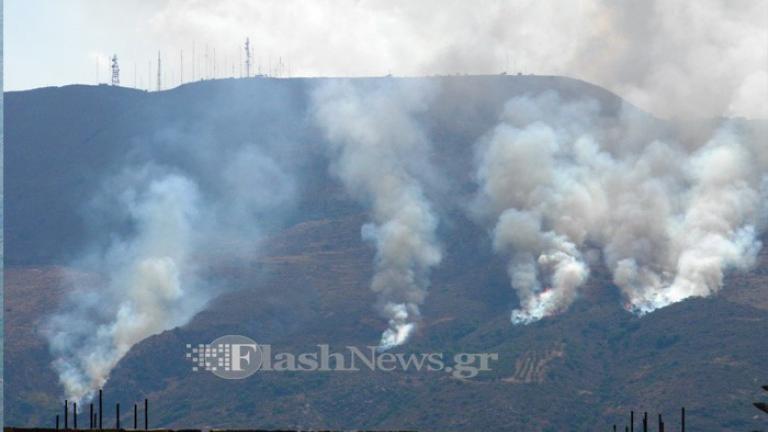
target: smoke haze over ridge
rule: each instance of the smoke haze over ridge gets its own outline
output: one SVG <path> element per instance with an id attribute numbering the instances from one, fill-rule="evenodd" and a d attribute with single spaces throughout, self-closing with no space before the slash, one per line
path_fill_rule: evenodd
<path id="1" fill-rule="evenodd" d="M 8 2 L 7 88 L 13 89 L 81 82 L 96 82 L 95 61 L 101 59 L 101 81 L 109 76 L 107 57 L 117 52 L 126 71 L 137 65 L 142 88 L 154 87 L 154 76 L 145 68 L 160 49 L 166 58 L 164 83 L 179 82 L 178 49 L 184 49 L 185 77 L 191 78 L 193 43 L 197 50 L 197 79 L 206 69 L 203 59 L 206 48 L 218 48 L 220 77 L 230 73 L 230 65 L 236 65 L 245 37 L 249 36 L 255 53 L 254 67 L 268 73 L 280 59 L 288 63 L 294 76 L 357 76 L 457 74 L 496 74 L 501 71 L 572 76 L 606 87 L 646 110 L 663 117 L 710 117 L 722 115 L 767 118 L 768 74 L 768 4 L 759 0 L 728 2 L 720 0 L 619 2 L 603 0 L 560 1 L 488 1 L 478 4 L 455 1 L 340 1 L 336 2 L 270 1 L 256 3 L 244 0 L 214 1 L 138 0 L 117 5 L 81 0 L 64 6 L 48 0 Z M 51 56 L 33 61 L 26 53 L 38 51 L 51 52 Z M 124 85 L 135 80 L 132 73 L 124 74 Z M 50 60 L 50 68 L 39 66 Z"/>

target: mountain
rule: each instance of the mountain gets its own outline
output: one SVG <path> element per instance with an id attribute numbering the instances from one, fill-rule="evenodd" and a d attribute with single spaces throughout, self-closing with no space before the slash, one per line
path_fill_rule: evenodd
<path id="1" fill-rule="evenodd" d="M 368 217 L 364 208 L 347 196 L 313 143 L 318 133 L 308 121 L 308 91 L 319 79 L 264 79 L 205 81 L 155 93 L 103 86 L 71 86 L 5 94 L 6 153 L 5 412 L 8 425 L 49 426 L 60 405 L 62 389 L 50 364 L 52 359 L 39 329 L 62 300 L 68 280 L 99 281 L 104 275 L 86 273 L 73 264 L 91 239 L 124 228 L 118 220 L 93 220 L 87 201 L 126 160 L 170 165 L 201 178 L 204 191 L 214 194 L 217 185 L 205 181 L 221 174 L 167 143 L 192 146 L 200 139 L 227 145 L 246 141 L 279 148 L 303 175 L 294 209 L 269 224 L 259 249 L 236 260 L 223 259 L 208 266 L 206 277 L 226 289 L 186 325 L 155 335 L 137 344 L 117 366 L 105 388 L 107 398 L 129 404 L 148 397 L 154 427 L 470 430 L 608 430 L 613 423 L 622 424 L 629 410 L 664 413 L 672 426 L 680 407 L 686 405 L 690 430 L 742 431 L 764 427 L 766 419 L 752 406 L 768 376 L 764 334 L 768 326 L 768 254 L 764 250 L 752 272 L 729 275 L 722 293 L 707 299 L 690 299 L 641 317 L 627 313 L 606 269 L 596 268 L 577 302 L 566 313 L 525 326 L 511 326 L 508 313 L 516 304 L 502 259 L 493 254 L 487 230 L 471 221 L 460 207 L 438 208 L 446 221 L 440 235 L 447 256 L 432 275 L 429 297 L 423 308 L 424 321 L 411 341 L 394 353 L 499 353 L 492 370 L 465 381 L 444 372 L 259 372 L 245 380 L 222 380 L 208 373 L 194 372 L 184 357 L 187 344 L 208 343 L 225 334 L 243 334 L 278 351 L 300 353 L 325 343 L 335 348 L 374 345 L 387 324 L 372 308 L 377 298 L 369 288 L 374 250 L 359 234 Z M 422 121 L 437 149 L 434 160 L 451 176 L 451 186 L 441 193 L 470 197 L 472 189 L 472 145 L 494 125 L 506 101 L 517 95 L 556 91 L 565 99 L 588 98 L 598 100 L 606 126 L 620 127 L 619 109 L 627 103 L 597 86 L 568 78 L 529 76 L 459 76 L 416 79 L 439 83 L 441 90 Z M 628 106 L 661 137 L 676 133 L 670 125 Z M 370 78 L 369 83 L 394 78 Z"/>

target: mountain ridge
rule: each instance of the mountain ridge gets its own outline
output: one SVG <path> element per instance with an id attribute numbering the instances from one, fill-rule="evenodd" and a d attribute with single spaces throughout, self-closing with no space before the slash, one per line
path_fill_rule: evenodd
<path id="1" fill-rule="evenodd" d="M 690 299 L 639 318 L 626 311 L 606 269 L 596 265 L 579 301 L 567 312 L 524 327 L 510 325 L 509 313 L 516 303 L 502 259 L 493 253 L 487 231 L 456 207 L 438 208 L 445 223 L 440 232 L 446 256 L 434 272 L 421 326 L 409 343 L 395 352 L 498 352 L 501 360 L 495 370 L 471 380 L 456 380 L 445 374 L 412 373 L 258 374 L 246 380 L 227 381 L 193 371 L 183 357 L 186 343 L 207 343 L 229 332 L 296 353 L 320 344 L 365 346 L 375 344 L 386 323 L 374 310 L 375 295 L 369 290 L 374 250 L 360 238 L 360 228 L 369 214 L 346 195 L 309 143 L 305 159 L 285 150 L 303 174 L 296 206 L 282 220 L 269 224 L 258 251 L 235 260 L 221 260 L 206 268 L 206 277 L 226 288 L 186 325 L 152 336 L 137 344 L 118 364 L 105 388 L 106 394 L 125 403 L 150 397 L 157 425 L 165 427 L 372 428 L 435 430 L 491 429 L 578 430 L 601 428 L 622 420 L 630 409 L 676 414 L 681 404 L 689 408 L 691 429 L 704 430 L 741 430 L 763 426 L 751 403 L 760 390 L 768 356 L 754 332 L 768 327 L 768 259 L 763 249 L 756 270 L 746 274 L 729 274 L 724 291 L 710 299 Z M 40 327 L 56 306 L 72 276 L 99 280 L 103 275 L 79 273 L 72 264 L 89 239 L 124 228 L 121 220 L 94 221 L 83 202 L 126 158 L 139 164 L 157 160 L 206 178 L 216 176 L 166 143 L 211 140 L 222 143 L 252 141 L 279 146 L 285 142 L 312 143 L 316 131 L 306 121 L 307 81 L 254 79 L 200 82 L 157 93 L 98 86 L 77 86 L 6 93 L 6 342 L 6 422 L 19 425 L 48 425 L 62 397 Z M 506 100 L 517 95 L 556 90 L 568 98 L 596 97 L 609 123 L 625 103 L 610 92 L 577 80 L 534 76 L 412 78 L 441 80 L 441 90 L 424 124 L 437 147 L 436 162 L 456 175 L 448 193 L 470 196 L 472 144 L 495 124 Z M 660 137 L 673 132 L 661 120 L 647 116 Z M 217 189 L 202 182 L 201 188 L 212 195 Z"/>

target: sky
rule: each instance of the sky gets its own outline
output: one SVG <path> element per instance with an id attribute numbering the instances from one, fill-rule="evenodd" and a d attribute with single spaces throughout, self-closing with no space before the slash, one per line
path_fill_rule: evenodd
<path id="1" fill-rule="evenodd" d="M 155 90 L 158 50 L 163 62 L 162 88 L 167 88 L 202 77 L 215 77 L 219 78 L 244 74 L 244 41 L 249 37 L 254 51 L 253 71 L 282 76 L 353 76 L 524 73 L 571 76 L 603 86 L 660 117 L 738 116 L 768 119 L 768 0 L 512 0 L 504 1 L 410 0 L 379 1 L 357 0 L 4 0 L 4 74 L 6 91 L 76 83 L 94 84 L 110 80 L 110 56 L 116 53 L 121 71 L 121 85 Z"/>

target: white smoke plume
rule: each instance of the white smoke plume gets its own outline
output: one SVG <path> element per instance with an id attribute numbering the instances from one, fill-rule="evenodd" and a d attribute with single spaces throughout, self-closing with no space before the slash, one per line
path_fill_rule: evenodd
<path id="1" fill-rule="evenodd" d="M 423 83 L 383 80 L 366 87 L 364 82 L 330 81 L 319 87 L 313 93 L 314 118 L 326 136 L 334 174 L 340 178 L 347 190 L 359 200 L 370 207 L 372 222 L 362 227 L 362 236 L 376 246 L 375 271 L 370 288 L 379 295 L 379 311 L 389 320 L 389 327 L 381 336 L 380 349 L 386 349 L 405 343 L 421 317 L 419 307 L 426 298 L 430 270 L 441 261 L 442 254 L 435 235 L 438 221 L 419 180 L 430 171 L 427 161 L 431 144 L 413 116 L 425 110 L 432 90 Z"/>
<path id="2" fill-rule="evenodd" d="M 642 313 L 694 296 L 707 296 L 719 290 L 723 283 L 724 269 L 749 269 L 761 247 L 758 236 L 766 221 L 760 219 L 766 205 L 765 196 L 768 176 L 768 166 L 759 164 L 757 151 L 765 153 L 764 147 L 756 146 L 751 149 L 740 141 L 736 132 L 724 126 L 708 142 L 688 155 L 683 164 L 683 188 L 678 198 L 685 202 L 682 206 L 672 200 L 673 211 L 666 216 L 665 239 L 667 250 L 656 248 L 660 256 L 654 256 L 652 251 L 638 260 L 635 256 L 622 254 L 610 257 L 616 283 L 623 289 L 633 307 Z M 610 245 L 619 250 L 624 244 L 612 239 Z M 661 275 L 651 269 L 659 267 L 665 270 Z"/>
<path id="3" fill-rule="evenodd" d="M 737 124 L 724 123 L 707 142 L 693 145 L 659 140 L 632 142 L 609 132 L 601 122 L 600 107 L 595 101 L 563 101 L 554 92 L 534 97 L 518 97 L 507 103 L 500 123 L 478 144 L 477 174 L 480 190 L 473 210 L 492 221 L 495 250 L 509 257 L 508 272 L 521 304 L 512 314 L 513 323 L 528 323 L 565 310 L 577 297 L 589 274 L 589 261 L 584 258 L 594 249 L 600 250 L 617 286 L 621 289 L 631 310 L 642 314 L 693 296 L 708 296 L 720 290 L 726 270 L 749 268 L 760 248 L 759 233 L 765 228 L 766 198 L 768 183 L 768 150 L 758 142 L 750 141 Z"/>
<path id="4" fill-rule="evenodd" d="M 157 134 L 157 139 L 136 144 L 148 146 L 146 161 L 125 161 L 125 168 L 116 174 L 100 180 L 101 186 L 86 206 L 93 229 L 88 238 L 88 245 L 82 256 L 70 264 L 74 268 L 96 276 L 91 283 L 80 278 L 68 282 L 71 290 L 66 301 L 48 322 L 45 331 L 56 369 L 67 397 L 73 400 L 88 399 L 96 389 L 104 386 L 112 370 L 134 345 L 149 337 L 185 324 L 213 298 L 227 288 L 210 279 L 210 272 L 218 263 L 249 259 L 257 252 L 264 231 L 272 224 L 279 224 L 292 208 L 296 193 L 294 176 L 283 160 L 298 161 L 296 157 L 280 159 L 280 153 L 293 151 L 291 143 L 279 145 L 265 138 L 257 145 L 245 142 L 218 140 L 208 130 L 170 127 Z M 178 161 L 194 161 L 182 169 Z M 173 154 L 167 164 L 159 162 Z"/>
<path id="5" fill-rule="evenodd" d="M 121 200 L 130 219 L 135 225 L 135 235 L 126 240 L 115 238 L 105 251 L 88 257 L 84 266 L 105 272 L 106 286 L 79 287 L 70 297 L 68 307 L 51 319 L 46 331 L 55 359 L 54 366 L 68 397 L 75 400 L 88 399 L 94 390 L 104 385 L 112 369 L 133 345 L 149 336 L 185 323 L 205 304 L 206 296 L 198 283 L 190 255 L 196 241 L 194 227 L 199 215 L 199 194 L 196 185 L 188 179 L 179 175 L 169 174 L 152 180 L 143 188 L 129 187 L 121 192 Z"/>

